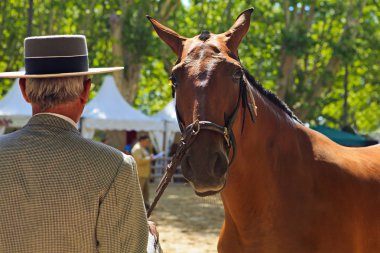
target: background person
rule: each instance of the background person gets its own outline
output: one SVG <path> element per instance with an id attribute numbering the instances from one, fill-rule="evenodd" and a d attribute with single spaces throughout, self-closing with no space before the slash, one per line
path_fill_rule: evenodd
<path id="1" fill-rule="evenodd" d="M 155 157 L 149 153 L 147 149 L 150 144 L 150 140 L 148 135 L 143 135 L 138 138 L 138 142 L 133 146 L 132 151 L 132 155 L 136 161 L 137 165 L 139 181 L 144 200 L 146 208 L 149 208 L 149 182 L 151 174 L 151 163 Z"/>

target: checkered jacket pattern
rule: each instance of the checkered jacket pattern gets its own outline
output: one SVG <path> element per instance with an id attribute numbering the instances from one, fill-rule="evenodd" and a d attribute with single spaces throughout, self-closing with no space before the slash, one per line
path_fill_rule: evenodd
<path id="1" fill-rule="evenodd" d="M 77 129 L 63 119 L 50 115 L 42 114 L 33 116 L 25 127 L 15 132 L 0 137 L 0 252 L 32 253 L 79 252 L 108 252 L 112 253 L 125 252 L 146 252 L 148 236 L 147 220 L 137 176 L 134 159 L 106 145 L 82 138 Z"/>

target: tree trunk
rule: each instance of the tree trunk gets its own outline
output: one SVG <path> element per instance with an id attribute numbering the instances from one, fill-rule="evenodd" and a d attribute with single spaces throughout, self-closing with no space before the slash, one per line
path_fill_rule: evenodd
<path id="1" fill-rule="evenodd" d="M 32 30 L 33 14 L 33 0 L 29 0 L 28 17 L 27 33 L 27 37 L 30 37 L 32 34 Z"/>
<path id="2" fill-rule="evenodd" d="M 114 13 L 110 16 L 111 30 L 112 49 L 113 57 L 113 62 L 114 66 L 124 66 L 124 71 L 118 71 L 113 73 L 114 78 L 118 88 L 122 95 L 129 103 L 133 103 L 138 91 L 138 85 L 142 64 L 135 60 L 137 58 L 129 52 L 125 52 L 122 43 L 122 32 L 123 30 L 122 19 Z"/>
<path id="3" fill-rule="evenodd" d="M 301 110 L 299 115 L 298 115 L 301 119 L 305 119 L 310 112 L 317 104 L 317 99 L 321 96 L 324 91 L 332 86 L 335 78 L 336 74 L 340 71 L 342 62 L 341 56 L 333 53 L 324 71 L 321 73 L 313 84 L 313 91 L 307 99 L 310 103 L 307 109 Z M 347 20 L 345 25 L 344 30 L 339 40 L 339 44 L 343 44 L 343 41 L 347 40 L 351 42 L 355 40 L 358 32 L 358 24 L 362 15 L 363 9 L 366 3 L 366 0 L 362 0 L 364 1 L 359 1 L 357 6 L 352 6 L 347 12 Z M 358 15 L 356 16 L 353 15 L 352 11 L 358 11 Z"/>
<path id="4" fill-rule="evenodd" d="M 118 71 L 113 73 L 116 84 L 123 97 L 132 105 L 138 92 L 138 84 L 140 80 L 141 70 L 143 65 L 142 62 L 143 56 L 138 53 L 131 52 L 123 47 L 123 34 L 124 30 L 122 18 L 115 13 L 110 16 L 111 36 L 112 45 L 113 63 L 114 66 L 124 66 L 124 71 Z M 166 0 L 164 1 L 160 1 L 159 5 L 160 5 L 158 13 L 160 14 L 160 20 L 164 21 L 170 17 L 176 7 L 180 6 L 180 1 L 176 0 Z M 112 146 L 122 146 L 114 141 L 121 140 L 125 143 L 125 132 L 119 132 L 119 134 L 113 132 L 108 135 Z M 125 14 L 128 7 L 133 4 L 133 1 L 125 1 L 120 8 Z M 145 13 L 147 10 L 142 9 L 141 12 Z"/>
<path id="5" fill-rule="evenodd" d="M 281 58 L 279 73 L 279 77 L 277 81 L 277 94 L 281 99 L 285 100 L 288 88 L 290 86 L 293 84 L 294 71 L 297 65 L 298 58 L 294 52 L 287 52 L 286 49 L 287 45 L 284 44 L 282 47 L 280 60 Z M 296 31 L 298 26 L 303 26 L 305 29 L 305 33 L 310 30 L 312 25 L 315 14 L 315 6 L 316 2 L 317 1 L 313 0 L 310 5 L 310 11 L 308 12 L 305 11 L 306 5 L 302 5 L 298 15 L 289 11 L 290 4 L 290 0 L 285 0 L 283 3 L 284 19 L 285 27 L 285 31 L 290 33 Z M 299 46 L 305 46 L 304 44 Z"/>
<path id="6" fill-rule="evenodd" d="M 349 112 L 348 97 L 348 74 L 349 76 L 348 64 L 345 64 L 345 68 L 344 83 L 344 93 L 343 100 L 344 98 L 343 105 L 343 110 L 341 122 L 341 128 L 343 128 L 349 126 L 348 117 Z"/>
<path id="7" fill-rule="evenodd" d="M 231 16 L 231 11 L 233 2 L 232 0 L 228 0 L 225 11 L 224 12 L 225 16 L 224 18 L 224 22 L 226 27 L 224 28 L 228 29 L 227 23 L 228 25 L 232 19 Z"/>
<path id="8" fill-rule="evenodd" d="M 280 76 L 277 82 L 277 94 L 281 99 L 285 100 L 286 95 L 288 86 L 291 85 L 293 79 L 293 75 L 292 74 L 296 66 L 297 61 L 297 57 L 296 56 L 291 54 L 287 54 L 283 48 L 282 52 L 280 68 Z"/>
<path id="9" fill-rule="evenodd" d="M 163 1 L 161 0 L 159 8 L 160 8 L 160 12 L 159 13 L 160 17 L 159 17 L 161 22 L 165 22 L 172 14 L 179 5 L 181 4 L 180 1 L 176 0 L 165 0 Z"/>
<path id="10" fill-rule="evenodd" d="M 111 32 L 112 49 L 113 59 L 113 65 L 116 66 L 124 66 L 123 56 L 122 37 L 122 21 L 120 17 L 115 13 L 113 13 L 110 18 Z M 125 82 L 124 77 L 124 73 L 126 70 L 122 71 L 117 71 L 112 74 L 114 78 L 118 88 L 124 98 L 128 97 L 127 96 L 127 85 Z"/>

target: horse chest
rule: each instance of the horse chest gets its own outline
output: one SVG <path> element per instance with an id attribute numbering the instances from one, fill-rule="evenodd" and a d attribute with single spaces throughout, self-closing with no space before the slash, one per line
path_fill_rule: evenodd
<path id="1" fill-rule="evenodd" d="M 371 210 L 380 210 L 380 204 L 375 201 L 369 202 L 365 200 L 364 196 L 360 199 L 355 199 L 349 190 L 344 199 L 339 192 L 332 192 L 328 195 L 313 197 L 309 196 L 303 200 L 299 199 L 289 200 L 281 205 L 269 207 L 268 209 L 259 209 L 249 212 L 242 207 L 234 209 L 235 213 L 227 208 L 225 222 L 221 235 L 218 250 L 222 252 L 253 252 L 257 253 L 312 252 L 320 253 L 331 252 L 380 252 L 380 216 Z M 355 192 L 360 191 L 358 186 Z"/>

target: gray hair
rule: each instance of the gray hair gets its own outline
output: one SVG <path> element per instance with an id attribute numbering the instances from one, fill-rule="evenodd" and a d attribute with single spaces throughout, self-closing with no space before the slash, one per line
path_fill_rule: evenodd
<path id="1" fill-rule="evenodd" d="M 29 99 L 31 103 L 37 104 L 40 108 L 41 111 L 51 108 L 60 104 L 66 103 L 74 100 L 78 98 L 82 92 L 84 87 L 83 82 L 87 80 L 87 76 L 76 76 L 72 77 L 48 78 L 36 78 L 26 79 L 26 94 Z"/>

